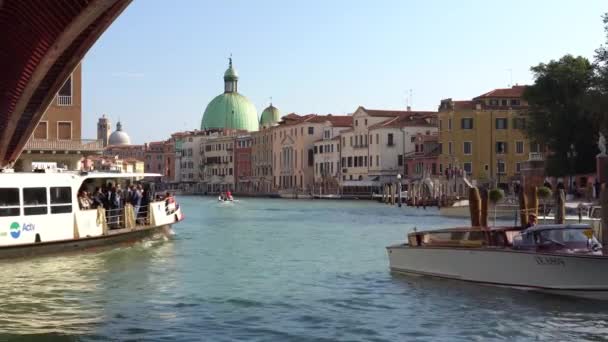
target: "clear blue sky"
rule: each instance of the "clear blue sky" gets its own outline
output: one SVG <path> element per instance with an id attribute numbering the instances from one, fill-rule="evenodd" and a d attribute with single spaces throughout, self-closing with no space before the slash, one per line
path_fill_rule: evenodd
<path id="1" fill-rule="evenodd" d="M 113 125 L 120 118 L 125 129 L 136 143 L 167 138 L 172 132 L 198 128 L 207 102 L 224 90 L 222 76 L 231 52 L 240 77 L 239 90 L 253 102 L 260 113 L 267 105 L 269 96 L 282 112 L 349 114 L 360 105 L 381 109 L 405 108 L 409 90 L 413 90 L 413 109 L 435 110 L 441 98 L 468 99 L 497 87 L 506 87 L 511 82 L 524 84 L 532 82 L 529 66 L 558 58 L 567 53 L 592 58 L 596 48 L 605 41 L 601 17 L 608 9 L 608 1 L 513 0 L 509 1 L 462 0 L 396 1 L 254 1 L 147 0 L 133 2 L 97 42 L 84 59 L 83 92 L 83 137 L 95 137 L 97 119 L 103 112 L 113 118 Z"/>

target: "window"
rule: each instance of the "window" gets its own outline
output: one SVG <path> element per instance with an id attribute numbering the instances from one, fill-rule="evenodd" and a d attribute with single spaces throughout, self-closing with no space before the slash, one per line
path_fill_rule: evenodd
<path id="1" fill-rule="evenodd" d="M 358 126 L 358 120 L 355 120 L 355 126 Z"/>
<path id="2" fill-rule="evenodd" d="M 308 127 L 308 135 L 313 135 L 314 133 L 314 127 Z"/>
<path id="3" fill-rule="evenodd" d="M 44 139 L 44 140 L 48 139 L 48 122 L 46 121 L 41 121 L 37 126 L 34 132 L 34 139 Z"/>
<path id="4" fill-rule="evenodd" d="M 496 129 L 507 129 L 508 127 L 508 122 L 506 118 L 496 118 Z"/>
<path id="5" fill-rule="evenodd" d="M 508 105 L 508 101 L 506 99 L 502 99 L 504 100 L 501 100 L 501 106 L 506 106 Z"/>
<path id="6" fill-rule="evenodd" d="M 58 122 L 57 125 L 57 139 L 60 140 L 71 140 L 72 138 L 72 127 L 71 122 Z"/>
<path id="7" fill-rule="evenodd" d="M 38 215 L 47 214 L 47 197 L 46 188 L 42 187 L 35 188 L 24 188 L 23 191 L 24 211 L 24 215 Z"/>
<path id="8" fill-rule="evenodd" d="M 530 152 L 533 153 L 537 153 L 541 151 L 540 144 L 534 143 L 530 143 Z"/>
<path id="9" fill-rule="evenodd" d="M 463 142 L 463 154 L 467 155 L 471 155 L 472 153 L 472 142 L 468 141 L 464 141 L 466 142 Z"/>
<path id="10" fill-rule="evenodd" d="M 518 175 L 521 171 L 521 164 L 520 162 L 516 162 L 516 172 Z"/>
<path id="11" fill-rule="evenodd" d="M 308 151 L 308 166 L 313 166 L 314 162 L 314 156 L 313 151 L 314 150 L 310 149 Z"/>
<path id="12" fill-rule="evenodd" d="M 320 153 L 318 152 L 320 147 L 321 146 L 317 147 L 319 146 L 314 146 L 314 154 Z"/>
<path id="13" fill-rule="evenodd" d="M 502 160 L 498 160 L 497 163 L 497 173 L 500 174 L 505 174 L 506 172 L 506 166 L 504 161 Z"/>
<path id="14" fill-rule="evenodd" d="M 473 118 L 462 118 L 461 121 L 461 129 L 473 129 Z"/>
<path id="15" fill-rule="evenodd" d="M 341 162 L 342 166 L 345 166 L 346 164 L 346 157 L 342 157 Z"/>
<path id="16" fill-rule="evenodd" d="M 379 134 L 376 134 L 376 144 L 379 144 Z"/>
<path id="17" fill-rule="evenodd" d="M 365 121 L 364 120 L 366 127 L 368 123 L 368 121 L 366 118 Z"/>
<path id="18" fill-rule="evenodd" d="M 491 99 L 489 102 L 490 105 L 493 106 L 498 106 L 499 102 L 497 99 Z"/>
<path id="19" fill-rule="evenodd" d="M 448 131 L 451 131 L 452 129 L 452 119 L 450 119 L 452 118 L 448 119 Z"/>
<path id="20" fill-rule="evenodd" d="M 57 105 L 62 106 L 68 106 L 72 105 L 72 91 L 73 93 L 72 84 L 72 76 L 70 75 L 69 77 L 62 86 L 58 93 L 57 94 Z"/>
<path id="21" fill-rule="evenodd" d="M 520 104 L 520 100 L 518 99 L 511 99 L 510 102 L 511 106 L 519 106 Z"/>
<path id="22" fill-rule="evenodd" d="M 352 167 L 353 165 L 352 157 L 349 157 L 347 158 L 348 162 L 348 167 Z"/>
<path id="23" fill-rule="evenodd" d="M 518 129 L 525 129 L 526 125 L 526 119 L 524 118 L 513 118 L 513 128 Z"/>
<path id="24" fill-rule="evenodd" d="M 352 148 L 353 144 L 353 138 L 354 137 L 350 136 L 350 145 Z"/>
<path id="25" fill-rule="evenodd" d="M 72 195 L 70 187 L 51 187 L 50 192 L 51 214 L 70 213 L 72 212 Z"/>
<path id="26" fill-rule="evenodd" d="M 452 142 L 448 142 L 448 154 L 451 155 L 453 154 Z"/>
<path id="27" fill-rule="evenodd" d="M 342 137 L 342 145 L 345 146 L 346 145 L 346 141 L 345 137 Z"/>
<path id="28" fill-rule="evenodd" d="M 393 138 L 393 134 L 391 133 L 389 133 L 388 136 L 388 140 L 387 145 L 390 146 L 394 146 Z"/>
<path id="29" fill-rule="evenodd" d="M 0 217 L 13 216 L 20 216 L 19 188 L 0 188 Z"/>
<path id="30" fill-rule="evenodd" d="M 499 154 L 506 154 L 507 152 L 507 143 L 505 142 L 496 142 L 496 153 Z"/>
<path id="31" fill-rule="evenodd" d="M 432 175 L 436 175 L 437 173 L 437 168 L 436 163 L 432 163 L 432 165 L 431 169 Z"/>
<path id="32" fill-rule="evenodd" d="M 524 142 L 522 141 L 516 141 L 516 154 L 523 154 L 524 152 Z"/>
<path id="33" fill-rule="evenodd" d="M 472 173 L 472 163 L 470 162 L 464 162 L 463 165 L 464 171 L 468 174 L 466 175 L 471 175 Z"/>
<path id="34" fill-rule="evenodd" d="M 403 155 L 399 154 L 401 155 L 398 155 L 398 166 L 403 166 Z"/>
<path id="35" fill-rule="evenodd" d="M 376 166 L 379 166 L 379 155 L 377 155 L 376 158 Z"/>

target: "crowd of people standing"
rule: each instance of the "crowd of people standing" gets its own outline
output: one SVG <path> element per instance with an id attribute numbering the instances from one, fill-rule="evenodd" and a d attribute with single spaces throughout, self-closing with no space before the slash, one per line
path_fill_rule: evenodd
<path id="1" fill-rule="evenodd" d="M 147 220 L 148 206 L 152 199 L 152 193 L 148 187 L 145 187 L 141 184 L 132 184 L 123 189 L 120 184 L 108 183 L 104 185 L 96 187 L 93 193 L 88 192 L 85 187 L 81 188 L 78 194 L 78 201 L 81 210 L 85 210 L 101 208 L 105 210 L 106 217 L 108 224 L 111 228 L 117 228 L 121 227 L 121 220 L 124 208 L 127 203 L 133 205 L 136 221 L 140 224 L 145 224 Z"/>

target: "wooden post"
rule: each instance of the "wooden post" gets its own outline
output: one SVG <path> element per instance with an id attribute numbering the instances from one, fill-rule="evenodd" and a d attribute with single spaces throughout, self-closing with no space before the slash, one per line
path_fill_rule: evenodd
<path id="1" fill-rule="evenodd" d="M 529 189 L 529 193 L 530 205 L 529 205 L 531 213 L 533 213 L 538 216 L 539 202 L 538 194 L 536 186 L 530 186 Z"/>
<path id="2" fill-rule="evenodd" d="M 391 191 L 390 194 L 391 192 L 391 205 L 395 205 L 396 201 L 395 200 L 395 185 L 391 183 L 390 187 Z"/>
<path id="3" fill-rule="evenodd" d="M 608 246 L 608 190 L 603 184 L 600 193 L 601 217 L 601 228 L 599 238 L 603 246 Z"/>
<path id="4" fill-rule="evenodd" d="M 488 192 L 487 188 L 482 188 L 480 192 L 481 202 L 481 206 L 480 225 L 483 227 L 488 227 Z"/>
<path id="5" fill-rule="evenodd" d="M 563 189 L 558 190 L 560 191 L 556 191 L 556 206 L 555 223 L 558 224 L 564 224 L 565 222 L 565 193 Z"/>
<path id="6" fill-rule="evenodd" d="M 479 192 L 476 187 L 470 187 L 469 190 L 469 203 L 471 219 L 471 224 L 474 228 L 480 226 L 481 205 L 481 201 Z"/>
<path id="7" fill-rule="evenodd" d="M 527 198 L 526 193 L 524 188 L 521 188 L 519 192 L 519 199 L 520 219 L 520 223 L 522 227 L 525 227 L 528 223 L 528 213 Z"/>

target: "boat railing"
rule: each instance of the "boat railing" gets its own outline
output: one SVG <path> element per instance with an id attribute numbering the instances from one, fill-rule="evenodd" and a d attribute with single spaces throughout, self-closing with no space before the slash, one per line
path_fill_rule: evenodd
<path id="1" fill-rule="evenodd" d="M 105 209 L 106 222 L 109 229 L 113 229 L 132 228 L 136 226 L 146 226 L 150 224 L 149 211 L 150 205 L 138 206 L 129 205 L 118 208 Z"/>

